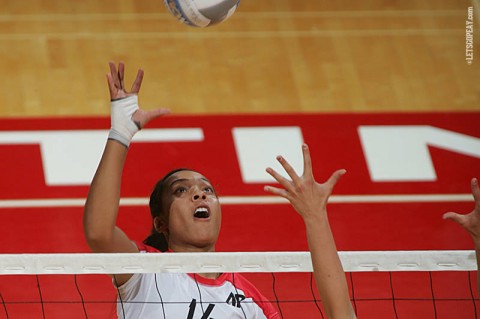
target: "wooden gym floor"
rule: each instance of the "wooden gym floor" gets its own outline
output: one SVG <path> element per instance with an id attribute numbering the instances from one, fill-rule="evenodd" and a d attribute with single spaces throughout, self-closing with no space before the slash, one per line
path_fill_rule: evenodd
<path id="1" fill-rule="evenodd" d="M 182 25 L 167 13 L 162 0 L 146 1 L 122 0 L 46 1 L 0 0 L 0 37 L 1 59 L 0 96 L 2 100 L 0 117 L 86 116 L 108 115 L 108 95 L 105 79 L 108 60 L 126 61 L 128 79 L 132 80 L 137 68 L 144 68 L 146 75 L 141 93 L 141 103 L 145 108 L 167 106 L 177 114 L 327 112 L 446 111 L 480 111 L 480 54 L 479 1 L 387 1 L 373 0 L 356 3 L 342 1 L 296 0 L 243 0 L 236 14 L 226 23 L 207 29 L 195 29 Z M 465 51 L 465 26 L 470 5 L 474 8 L 474 59 L 472 65 L 467 65 Z"/>

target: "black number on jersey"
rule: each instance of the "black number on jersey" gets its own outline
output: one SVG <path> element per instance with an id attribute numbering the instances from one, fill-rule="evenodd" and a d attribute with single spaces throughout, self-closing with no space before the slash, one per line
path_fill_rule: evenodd
<path id="1" fill-rule="evenodd" d="M 197 304 L 196 299 L 192 299 L 192 300 L 189 306 L 189 312 L 187 316 L 187 319 L 193 319 L 193 316 L 195 312 L 196 304 Z M 209 304 L 206 310 L 203 314 L 201 318 L 202 319 L 212 319 L 214 318 L 209 318 L 209 316 L 213 310 L 213 308 L 216 306 L 213 304 Z"/>
<path id="2" fill-rule="evenodd" d="M 227 304 L 231 304 L 232 306 L 240 308 L 241 306 L 241 301 L 242 301 L 246 298 L 245 296 L 240 294 L 236 294 L 230 293 L 230 294 L 226 301 Z"/>

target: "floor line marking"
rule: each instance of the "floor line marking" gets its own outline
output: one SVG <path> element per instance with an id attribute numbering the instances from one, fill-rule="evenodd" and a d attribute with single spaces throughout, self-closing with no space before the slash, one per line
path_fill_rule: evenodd
<path id="1" fill-rule="evenodd" d="M 383 29 L 359 30 L 307 30 L 295 31 L 287 30 L 269 31 L 213 32 L 195 34 L 195 39 L 222 38 L 230 38 L 234 39 L 239 38 L 278 38 L 301 37 L 362 37 L 395 36 L 443 36 L 447 35 L 452 36 L 465 33 L 465 29 Z M 79 31 L 72 33 L 51 32 L 45 33 L 38 33 L 0 34 L 0 41 L 31 40 L 57 39 L 66 40 L 91 39 L 97 40 L 114 39 L 130 39 L 137 40 L 160 39 L 192 39 L 191 33 L 173 32 L 166 33 L 164 32 L 102 32 Z"/>
<path id="2" fill-rule="evenodd" d="M 436 202 L 466 202 L 473 201 L 472 194 L 407 194 L 403 195 L 399 194 L 394 195 L 338 195 L 330 197 L 329 203 L 351 204 L 366 203 L 391 203 Z M 54 199 L 4 199 L 0 200 L 0 208 L 29 208 L 52 207 L 83 207 L 85 203 L 85 198 L 56 198 Z M 276 204 L 288 204 L 288 201 L 284 198 L 272 196 L 225 196 L 219 198 L 222 205 Z M 129 197 L 120 199 L 120 206 L 147 206 L 149 199 L 146 197 Z"/>
<path id="3" fill-rule="evenodd" d="M 458 9 L 450 10 L 371 10 L 329 11 L 316 11 L 302 12 L 280 11 L 252 12 L 246 12 L 238 11 L 234 14 L 237 19 L 249 19 L 286 17 L 299 18 L 311 17 L 336 18 L 376 17 L 429 17 L 460 16 L 464 16 L 464 10 Z M 22 14 L 4 14 L 0 15 L 0 22 L 14 22 L 37 21 L 81 21 L 126 20 L 147 20 L 172 19 L 171 14 L 166 12 L 156 12 L 152 13 L 76 13 L 68 14 L 64 13 Z"/>

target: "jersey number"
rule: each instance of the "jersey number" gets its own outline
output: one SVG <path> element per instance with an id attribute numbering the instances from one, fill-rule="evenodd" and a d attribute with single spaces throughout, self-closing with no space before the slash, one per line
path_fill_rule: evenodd
<path id="1" fill-rule="evenodd" d="M 187 318 L 187 319 L 191 319 L 195 318 L 193 316 L 195 311 L 196 305 L 197 304 L 196 299 L 192 299 L 192 300 L 189 306 L 189 312 Z M 202 316 L 201 319 L 211 319 L 213 318 L 209 318 L 209 316 L 213 310 L 213 309 L 215 305 L 213 304 L 209 304 L 206 310 Z"/>

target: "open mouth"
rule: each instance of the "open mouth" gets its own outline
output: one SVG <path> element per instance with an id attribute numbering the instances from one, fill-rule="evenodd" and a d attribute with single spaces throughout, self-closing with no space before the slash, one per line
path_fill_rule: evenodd
<path id="1" fill-rule="evenodd" d="M 210 217 L 210 214 L 207 208 L 205 207 L 200 207 L 196 209 L 194 213 L 194 217 L 197 218 L 201 219 L 205 219 Z"/>

